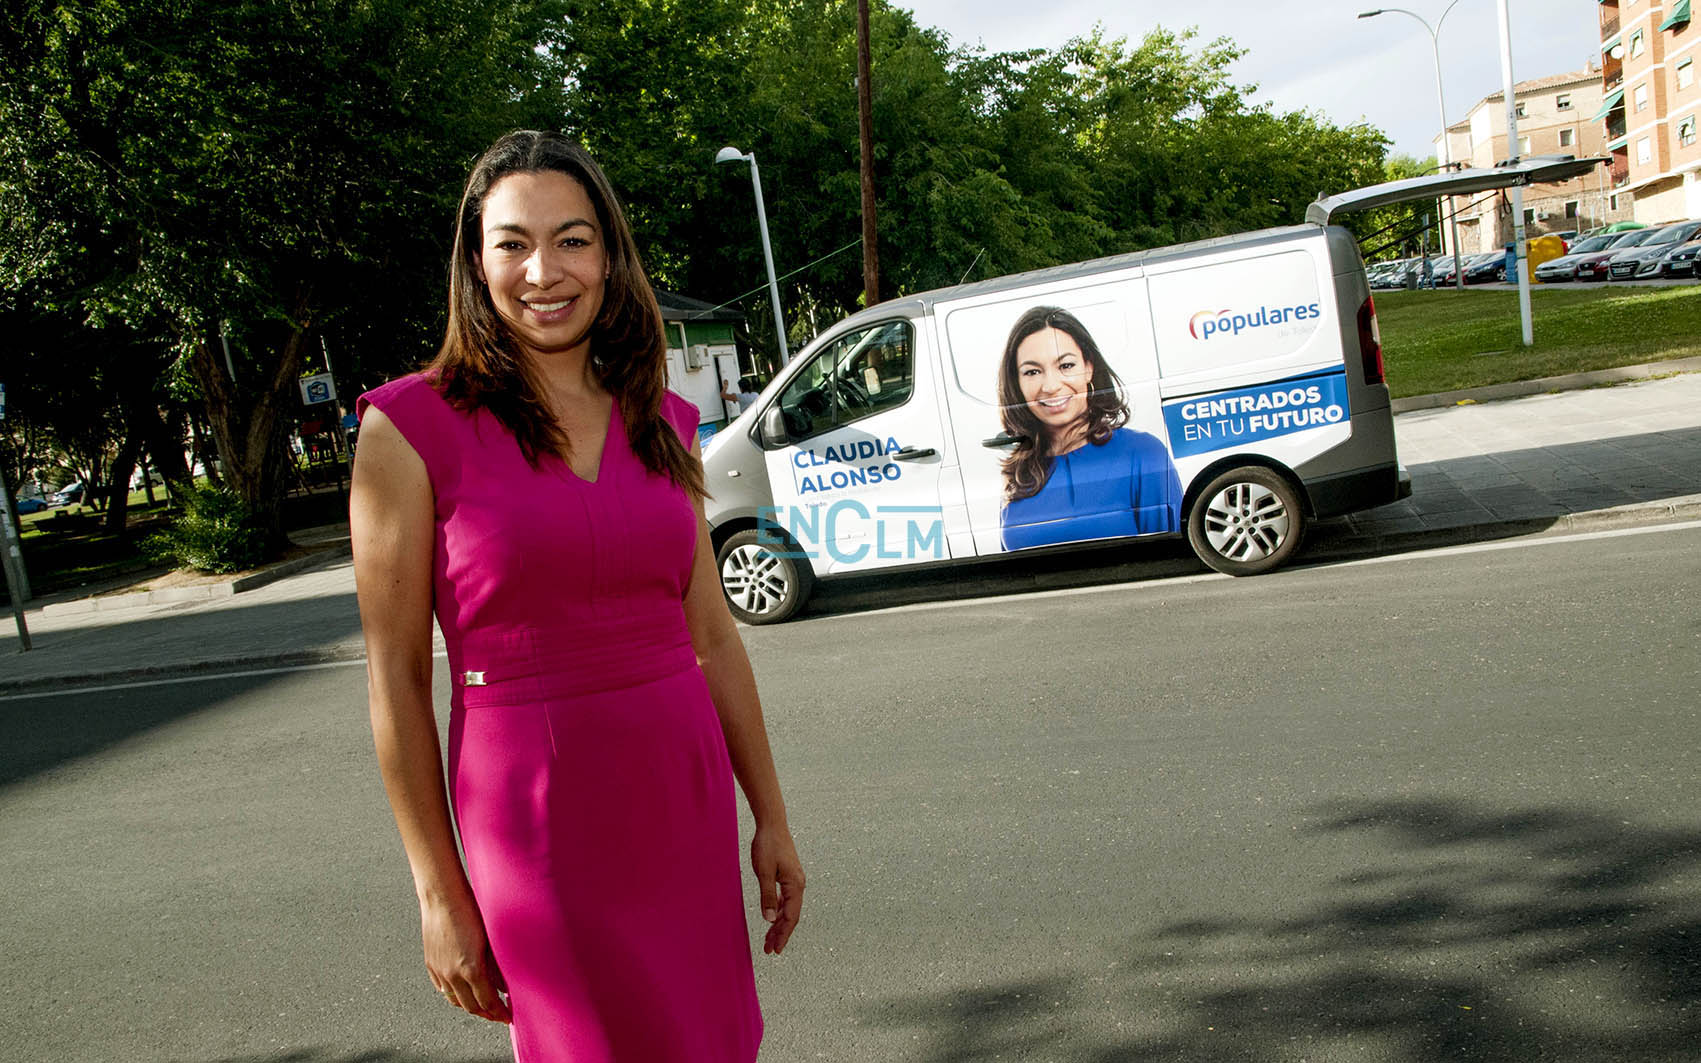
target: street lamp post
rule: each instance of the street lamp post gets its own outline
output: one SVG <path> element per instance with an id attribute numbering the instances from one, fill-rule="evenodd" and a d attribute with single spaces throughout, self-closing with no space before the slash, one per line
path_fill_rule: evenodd
<path id="1" fill-rule="evenodd" d="M 1523 345 L 1533 346 L 1533 328 L 1522 192 L 1522 185 L 1514 185 L 1511 191 L 1514 260 L 1518 288 Z M 1507 0 L 1498 0 L 1499 33 L 1504 97 L 1507 119 L 1509 157 L 1515 160 L 1521 155 L 1517 130 L 1517 111 L 1511 49 L 1509 17 Z"/>
<path id="2" fill-rule="evenodd" d="M 1444 98 L 1438 40 L 1439 30 L 1447 15 L 1460 0 L 1452 0 L 1433 27 L 1421 16 L 1409 10 L 1396 8 L 1376 9 L 1360 13 L 1357 17 L 1361 19 L 1369 18 L 1385 13 L 1401 13 L 1417 19 L 1431 36 L 1437 94 L 1441 122 L 1440 145 L 1441 164 L 1443 171 L 1451 168 L 1447 115 Z M 1452 210 L 1451 197 L 1446 197 L 1451 230 L 1451 242 L 1455 267 L 1454 274 L 1456 289 L 1463 290 L 1464 285 L 1460 257 L 1456 213 Z"/>
<path id="3" fill-rule="evenodd" d="M 761 239 L 782 366 L 790 361 L 785 331 L 785 326 L 773 260 L 758 167 L 754 153 L 741 153 L 736 147 L 728 146 L 720 149 L 715 158 L 715 164 L 744 161 L 749 163 L 753 185 Z"/>

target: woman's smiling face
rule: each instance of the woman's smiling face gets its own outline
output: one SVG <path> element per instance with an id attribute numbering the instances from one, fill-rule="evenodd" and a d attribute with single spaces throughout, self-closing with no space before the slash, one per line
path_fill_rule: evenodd
<path id="1" fill-rule="evenodd" d="M 595 209 L 582 184 L 559 171 L 516 172 L 499 179 L 486 194 L 481 214 L 483 239 L 478 265 L 495 309 L 522 345 L 536 355 L 581 349 L 587 355 L 591 328 L 601 309 L 609 264 Z"/>
<path id="2" fill-rule="evenodd" d="M 1051 442 L 1065 442 L 1067 434 L 1078 426 L 1085 427 L 1093 366 L 1083 354 L 1078 343 L 1068 333 L 1049 327 L 1035 332 L 1021 341 L 1017 348 L 1017 374 L 1023 397 L 1029 408 L 1045 428 Z"/>

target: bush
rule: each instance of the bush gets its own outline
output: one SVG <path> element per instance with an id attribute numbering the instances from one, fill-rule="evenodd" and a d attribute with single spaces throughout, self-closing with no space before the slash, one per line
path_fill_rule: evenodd
<path id="1" fill-rule="evenodd" d="M 227 573 L 257 567 L 266 557 L 266 534 L 254 522 L 248 508 L 239 497 L 227 489 L 200 485 L 185 497 L 185 512 L 165 531 L 150 537 L 144 545 L 150 556 L 157 561 L 214 573 Z"/>

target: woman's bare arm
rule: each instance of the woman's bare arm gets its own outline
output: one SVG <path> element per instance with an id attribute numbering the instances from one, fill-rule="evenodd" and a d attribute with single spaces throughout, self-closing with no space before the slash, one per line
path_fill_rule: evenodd
<path id="1" fill-rule="evenodd" d="M 497 1021 L 509 1021 L 508 1010 L 498 993 L 500 983 L 471 891 L 457 851 L 448 807 L 438 733 L 431 700 L 432 564 L 434 544 L 434 501 L 424 462 L 392 422 L 375 407 L 367 410 L 352 478 L 350 520 L 358 601 L 368 658 L 369 709 L 380 771 L 412 871 L 420 906 L 426 962 L 433 984 L 464 1010 Z"/>
<path id="2" fill-rule="evenodd" d="M 721 723 L 735 776 L 750 807 L 756 828 L 750 856 L 760 889 L 763 917 L 770 923 L 763 951 L 778 954 L 783 950 L 799 919 L 805 876 L 790 831 L 753 674 L 744 645 L 723 596 L 701 503 L 697 502 L 698 541 L 690 584 L 684 602 L 693 645 Z"/>

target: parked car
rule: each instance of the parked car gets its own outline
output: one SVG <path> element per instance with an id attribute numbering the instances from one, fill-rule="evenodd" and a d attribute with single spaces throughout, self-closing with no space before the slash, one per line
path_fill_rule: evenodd
<path id="1" fill-rule="evenodd" d="M 1534 272 L 1534 277 L 1544 283 L 1575 281 L 1578 264 L 1582 256 L 1608 248 L 1616 238 L 1616 234 L 1598 234 L 1581 239 L 1566 255 L 1541 263 Z"/>
<path id="2" fill-rule="evenodd" d="M 1633 262 L 1634 270 L 1631 276 L 1638 278 L 1657 277 L 1660 273 L 1662 261 L 1667 254 L 1695 237 L 1701 230 L 1701 220 L 1690 220 L 1668 226 L 1660 230 L 1642 246 L 1622 256 L 1617 256 L 1608 264 L 1613 279 L 1624 279 L 1620 269 L 1625 261 Z"/>
<path id="3" fill-rule="evenodd" d="M 62 506 L 82 501 L 85 491 L 84 485 L 80 480 L 64 486 L 52 496 L 51 501 L 52 506 Z"/>
<path id="4" fill-rule="evenodd" d="M 1696 263 L 1698 254 L 1701 254 L 1701 233 L 1697 237 L 1671 248 L 1658 261 L 1658 276 L 1663 278 L 1690 277 L 1697 276 Z"/>
<path id="5" fill-rule="evenodd" d="M 1640 270 L 1644 264 L 1657 259 L 1673 246 L 1687 241 L 1701 226 L 1701 221 L 1683 221 L 1652 230 L 1648 238 L 1634 248 L 1619 251 L 1608 260 L 1608 275 L 1610 280 L 1626 280 L 1641 275 Z"/>
<path id="6" fill-rule="evenodd" d="M 1579 257 L 1576 272 L 1576 281 L 1604 281 L 1608 279 L 1608 260 L 1621 251 L 1642 244 L 1658 230 L 1643 228 L 1635 230 L 1619 232 L 1608 247 L 1596 252 Z"/>
<path id="7" fill-rule="evenodd" d="M 1403 288 L 1411 268 L 1411 260 L 1402 259 L 1378 264 L 1378 271 L 1370 280 L 1370 287 L 1377 290 L 1396 289 Z"/>
<path id="8" fill-rule="evenodd" d="M 49 508 L 47 502 L 40 498 L 19 498 L 16 503 L 17 512 L 21 515 L 44 511 Z"/>
<path id="9" fill-rule="evenodd" d="M 1491 251 L 1474 256 L 1464 265 L 1464 280 L 1467 285 L 1500 281 L 1505 280 L 1504 253 L 1499 251 Z"/>

